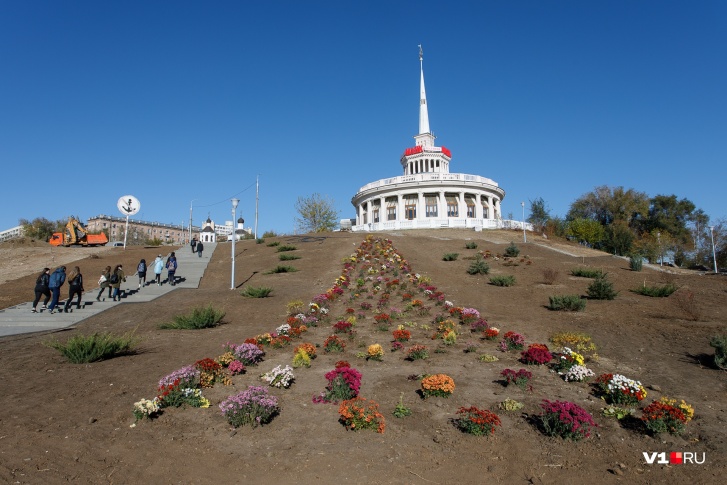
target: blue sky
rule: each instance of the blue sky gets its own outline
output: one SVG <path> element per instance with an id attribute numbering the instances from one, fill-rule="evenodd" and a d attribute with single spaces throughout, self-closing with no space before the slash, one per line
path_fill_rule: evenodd
<path id="1" fill-rule="evenodd" d="M 672 194 L 691 200 L 714 220 L 727 216 L 722 191 L 727 176 L 727 3 L 722 1 L 576 1 L 460 2 L 406 1 L 127 2 L 0 0 L 0 164 L 4 172 L 0 230 L 13 227 L 20 218 L 117 215 L 116 200 L 129 193 L 141 201 L 140 219 L 168 223 L 187 223 L 192 199 L 196 225 L 209 215 L 218 222 L 231 219 L 229 198 L 238 195 L 243 218 L 254 221 L 256 175 L 260 181 L 259 231 L 293 232 L 296 198 L 318 192 L 333 199 L 342 218 L 356 215 L 349 199 L 366 183 L 401 174 L 399 159 L 418 131 L 419 83 L 418 44 L 422 44 L 430 123 L 438 143 L 452 150 L 451 172 L 478 174 L 495 180 L 506 192 L 501 212 L 522 218 L 521 202 L 543 197 L 554 215 L 564 216 L 573 200 L 599 185 L 622 186 L 655 195 Z"/>

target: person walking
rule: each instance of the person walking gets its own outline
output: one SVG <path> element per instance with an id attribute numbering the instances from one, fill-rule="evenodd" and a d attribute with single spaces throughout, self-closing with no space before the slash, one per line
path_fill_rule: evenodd
<path id="1" fill-rule="evenodd" d="M 196 251 L 197 242 L 196 238 L 192 238 L 190 245 L 191 245 L 192 253 L 195 253 Z"/>
<path id="2" fill-rule="evenodd" d="M 155 260 L 154 263 L 155 280 L 159 287 L 162 283 L 161 280 L 161 276 L 164 266 L 164 261 L 161 254 L 159 254 Z"/>
<path id="3" fill-rule="evenodd" d="M 111 298 L 112 294 L 112 289 L 110 284 L 111 270 L 111 266 L 107 266 L 102 272 L 98 282 L 100 289 L 96 299 L 99 303 L 101 300 L 101 296 L 104 292 L 104 290 L 108 288 L 108 297 Z"/>
<path id="4" fill-rule="evenodd" d="M 145 285 L 146 287 L 146 281 L 147 265 L 145 259 L 141 259 L 137 267 L 137 272 L 139 280 L 138 288 L 139 290 L 142 286 L 142 282 L 144 287 Z"/>
<path id="5" fill-rule="evenodd" d="M 69 297 L 64 306 L 64 312 L 68 314 L 69 308 L 72 304 L 72 301 L 75 295 L 78 295 L 78 299 L 76 303 L 76 309 L 80 309 L 81 307 L 82 294 L 84 290 L 83 285 L 83 278 L 79 267 L 75 266 L 68 276 L 69 288 Z"/>
<path id="6" fill-rule="evenodd" d="M 202 258 L 202 254 L 204 247 L 203 243 L 200 240 L 197 245 L 197 251 L 198 257 Z"/>
<path id="7" fill-rule="evenodd" d="M 177 260 L 174 252 L 172 252 L 168 260 L 167 259 L 166 267 L 168 271 L 168 280 L 172 286 L 175 286 L 175 274 L 177 267 Z"/>
<path id="8" fill-rule="evenodd" d="M 121 301 L 121 292 L 120 288 L 122 283 L 126 281 L 126 277 L 121 264 L 120 264 L 115 267 L 110 279 L 111 286 L 113 289 L 112 301 Z"/>
<path id="9" fill-rule="evenodd" d="M 42 310 L 46 309 L 49 301 L 51 297 L 51 293 L 49 289 L 50 269 L 45 267 L 36 280 L 35 289 L 34 287 L 35 297 L 32 306 L 31 312 L 35 313 L 37 312 L 36 308 L 41 296 L 45 296 L 43 303 Z"/>
<path id="10" fill-rule="evenodd" d="M 55 308 L 58 304 L 60 296 L 60 288 L 64 283 L 66 279 L 66 266 L 60 266 L 50 275 L 49 280 L 49 289 L 51 293 L 52 297 L 50 305 L 48 306 L 49 314 L 54 314 Z"/>

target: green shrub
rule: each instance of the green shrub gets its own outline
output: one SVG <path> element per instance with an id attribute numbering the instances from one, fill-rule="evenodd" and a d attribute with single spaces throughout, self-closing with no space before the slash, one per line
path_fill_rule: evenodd
<path id="1" fill-rule="evenodd" d="M 296 272 L 299 270 L 294 267 L 290 266 L 279 265 L 264 274 L 272 274 L 287 273 Z"/>
<path id="2" fill-rule="evenodd" d="M 515 242 L 511 242 L 511 243 L 505 250 L 504 255 L 507 257 L 516 257 L 520 254 L 520 249 L 513 243 Z"/>
<path id="3" fill-rule="evenodd" d="M 264 238 L 269 238 L 276 237 L 279 235 L 274 231 L 269 230 L 269 231 L 264 232 L 262 236 Z"/>
<path id="4" fill-rule="evenodd" d="M 603 273 L 594 280 L 589 286 L 587 290 L 587 294 L 590 299 L 607 300 L 612 300 L 616 297 L 617 293 L 613 288 L 613 283 L 607 280 L 607 274 Z"/>
<path id="5" fill-rule="evenodd" d="M 297 249 L 297 247 L 292 245 L 282 245 L 277 248 L 277 252 L 281 252 L 292 251 Z"/>
<path id="6" fill-rule="evenodd" d="M 503 275 L 499 276 L 494 276 L 490 278 L 490 284 L 495 286 L 506 287 L 513 286 L 515 283 L 515 277 L 511 275 Z"/>
<path id="7" fill-rule="evenodd" d="M 586 305 L 586 300 L 582 299 L 579 295 L 565 295 L 561 296 L 550 296 L 548 309 L 556 311 L 583 311 Z"/>
<path id="8" fill-rule="evenodd" d="M 282 261 L 287 261 L 301 259 L 301 256 L 296 255 L 292 254 L 287 254 L 283 253 L 279 255 L 279 260 Z"/>
<path id="9" fill-rule="evenodd" d="M 603 274 L 601 270 L 585 268 L 576 268 L 570 271 L 572 275 L 578 277 L 593 278 L 597 278 Z"/>
<path id="10" fill-rule="evenodd" d="M 727 335 L 718 335 L 711 338 L 709 345 L 715 349 L 714 360 L 716 366 L 721 369 L 727 370 Z"/>
<path id="11" fill-rule="evenodd" d="M 200 329 L 216 327 L 221 321 L 225 314 L 222 310 L 216 310 L 211 304 L 205 307 L 194 308 L 191 314 L 187 315 L 179 315 L 174 317 L 172 322 L 163 324 L 159 327 L 162 329 Z"/>
<path id="12" fill-rule="evenodd" d="M 139 339 L 134 335 L 133 331 L 120 336 L 117 336 L 110 333 L 95 333 L 91 335 L 77 335 L 70 338 L 64 343 L 54 340 L 44 342 L 44 345 L 57 350 L 69 361 L 76 364 L 89 363 L 112 358 L 119 355 L 129 354 L 138 343 Z"/>
<path id="13" fill-rule="evenodd" d="M 630 256 L 629 262 L 629 266 L 632 271 L 634 271 L 638 272 L 642 270 L 643 264 L 643 258 L 641 255 L 635 254 Z"/>
<path id="14" fill-rule="evenodd" d="M 268 247 L 276 247 L 280 245 L 281 243 L 278 241 L 273 241 L 275 242 L 271 242 L 266 245 Z"/>
<path id="15" fill-rule="evenodd" d="M 484 260 L 482 256 L 478 254 L 467 270 L 467 273 L 471 275 L 484 274 L 488 274 L 490 269 L 488 264 Z"/>
<path id="16" fill-rule="evenodd" d="M 668 297 L 678 289 L 675 285 L 671 284 L 667 284 L 662 286 L 657 285 L 655 286 L 646 286 L 646 285 L 630 290 L 633 292 L 644 296 L 655 297 Z"/>
<path id="17" fill-rule="evenodd" d="M 478 245 L 476 242 L 466 242 L 465 244 L 465 248 L 468 249 L 477 249 Z"/>
<path id="18" fill-rule="evenodd" d="M 459 255 L 458 253 L 445 253 L 442 259 L 444 261 L 456 261 Z"/>
<path id="19" fill-rule="evenodd" d="M 255 287 L 249 286 L 244 288 L 241 293 L 242 296 L 252 298 L 264 298 L 269 296 L 273 289 L 268 287 Z"/>
<path id="20" fill-rule="evenodd" d="M 263 238 L 257 238 L 256 240 L 256 244 L 263 244 L 265 241 L 265 239 Z"/>

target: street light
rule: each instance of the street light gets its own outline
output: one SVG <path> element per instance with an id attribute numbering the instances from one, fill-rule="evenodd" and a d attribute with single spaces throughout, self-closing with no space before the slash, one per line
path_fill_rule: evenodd
<path id="1" fill-rule="evenodd" d="M 236 231 L 234 226 L 236 218 L 236 209 L 239 203 L 239 199 L 235 198 L 231 199 L 232 205 L 232 210 L 233 228 L 231 249 L 232 253 L 231 260 L 231 290 L 235 290 L 235 247 Z"/>
<path id="2" fill-rule="evenodd" d="M 192 218 L 193 206 L 193 202 L 197 200 L 198 199 L 193 199 L 190 203 L 190 214 L 189 233 L 189 242 L 191 242 L 192 236 Z"/>
<path id="3" fill-rule="evenodd" d="M 710 231 L 711 235 L 712 248 L 713 252 L 714 272 L 718 273 L 717 265 L 716 260 L 716 256 L 714 240 L 714 233 L 713 235 L 714 226 L 709 226 Z"/>
<path id="4" fill-rule="evenodd" d="M 521 202 L 522 210 L 522 219 L 523 231 L 524 243 L 526 243 L 527 242 L 525 224 L 525 206 L 524 202 L 525 201 Z"/>

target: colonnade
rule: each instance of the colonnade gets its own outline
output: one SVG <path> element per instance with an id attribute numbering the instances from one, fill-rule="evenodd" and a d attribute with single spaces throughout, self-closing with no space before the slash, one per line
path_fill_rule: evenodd
<path id="1" fill-rule="evenodd" d="M 426 191 L 421 191 L 373 197 L 361 203 L 357 208 L 357 224 L 375 223 L 387 221 L 422 220 L 429 218 L 496 219 L 500 217 L 500 202 L 499 198 L 489 195 L 470 192 Z"/>

